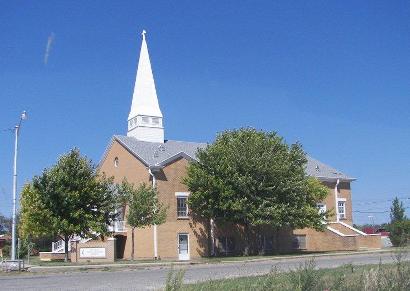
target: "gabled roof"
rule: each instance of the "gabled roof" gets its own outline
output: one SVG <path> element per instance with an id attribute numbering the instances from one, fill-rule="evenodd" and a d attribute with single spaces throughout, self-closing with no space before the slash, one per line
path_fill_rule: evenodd
<path id="1" fill-rule="evenodd" d="M 108 151 L 113 141 L 117 141 L 148 167 L 162 167 L 178 158 L 182 157 L 191 160 L 196 160 L 196 153 L 198 148 L 204 148 L 208 145 L 205 143 L 201 143 L 167 140 L 163 143 L 157 143 L 141 141 L 133 137 L 119 135 L 115 135 L 107 149 Z M 352 181 L 356 179 L 351 177 L 307 155 L 306 175 L 317 177 L 317 178 L 324 181 L 333 181 L 337 179 L 344 181 Z M 104 160 L 106 153 L 105 153 L 102 160 Z"/>

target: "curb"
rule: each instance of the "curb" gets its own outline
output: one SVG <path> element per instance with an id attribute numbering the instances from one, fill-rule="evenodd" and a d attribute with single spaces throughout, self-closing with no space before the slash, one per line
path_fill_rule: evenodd
<path id="1" fill-rule="evenodd" d="M 37 265 L 28 266 L 28 271 L 33 273 L 42 272 L 53 271 L 57 272 L 72 271 L 101 270 L 105 270 L 107 268 L 113 268 L 117 269 L 124 268 L 130 268 L 135 269 L 159 267 L 179 266 L 196 265 L 228 264 L 237 263 L 263 262 L 268 261 L 277 261 L 287 259 L 295 259 L 315 257 L 327 257 L 349 255 L 371 254 L 380 253 L 392 252 L 395 250 L 387 249 L 381 250 L 372 250 L 366 251 L 346 252 L 328 253 L 316 254 L 277 256 L 272 257 L 237 260 L 207 261 L 203 262 L 199 261 L 191 261 L 181 262 L 177 261 L 152 263 L 135 263 L 113 264 L 78 265 L 56 266 L 35 266 Z"/>

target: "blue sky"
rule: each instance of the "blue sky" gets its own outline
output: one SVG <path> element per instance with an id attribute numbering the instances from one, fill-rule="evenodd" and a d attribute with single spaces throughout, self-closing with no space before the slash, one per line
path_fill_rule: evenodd
<path id="1" fill-rule="evenodd" d="M 144 1 L 44 1 L 1 1 L 0 9 L 0 130 L 14 127 L 22 110 L 28 110 L 29 118 L 22 126 L 19 162 L 19 186 L 55 162 L 58 156 L 75 146 L 94 161 L 98 162 L 112 134 L 125 134 L 141 40 L 141 30 L 145 28 L 161 107 L 164 117 L 166 139 L 212 142 L 216 133 L 226 129 L 249 126 L 265 130 L 275 130 L 290 143 L 300 141 L 310 155 L 358 179 L 352 184 L 354 211 L 374 211 L 374 214 L 354 212 L 356 223 L 369 223 L 368 215 L 374 215 L 376 222 L 387 221 L 390 201 L 394 196 L 402 197 L 406 206 L 410 206 L 410 176 L 409 133 L 410 117 L 410 3 L 405 1 Z M 13 134 L 7 131 L 0 131 L 0 212 L 9 214 L 11 207 Z M 54 38 L 46 65 L 44 61 L 47 40 L 52 33 Z"/>

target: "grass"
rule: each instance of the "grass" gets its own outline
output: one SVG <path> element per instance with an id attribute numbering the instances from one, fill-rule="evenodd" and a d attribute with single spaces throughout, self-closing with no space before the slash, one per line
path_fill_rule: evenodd
<path id="1" fill-rule="evenodd" d="M 263 291 L 268 290 L 317 291 L 349 290 L 382 291 L 386 290 L 393 291 L 399 291 L 410 290 L 410 262 L 403 262 L 404 253 L 399 252 L 394 255 L 395 259 L 395 263 L 391 264 L 385 264 L 358 266 L 351 265 L 351 264 L 332 269 L 317 269 L 315 262 L 313 258 L 308 260 L 297 268 L 288 272 L 280 272 L 274 267 L 269 274 L 261 276 L 244 277 L 228 279 L 206 281 L 194 284 L 182 284 L 183 280 L 183 273 L 176 273 L 172 270 L 169 275 L 165 290 L 182 291 L 186 291 L 199 290 L 203 291 L 218 290 L 248 290 Z"/>

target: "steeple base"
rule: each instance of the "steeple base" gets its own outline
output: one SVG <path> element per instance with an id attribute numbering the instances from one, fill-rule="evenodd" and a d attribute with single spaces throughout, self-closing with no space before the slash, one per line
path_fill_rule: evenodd
<path id="1" fill-rule="evenodd" d="M 153 127 L 135 127 L 135 128 L 127 132 L 127 136 L 133 137 L 139 140 L 143 141 L 159 143 L 164 143 L 164 130 L 163 128 Z"/>

